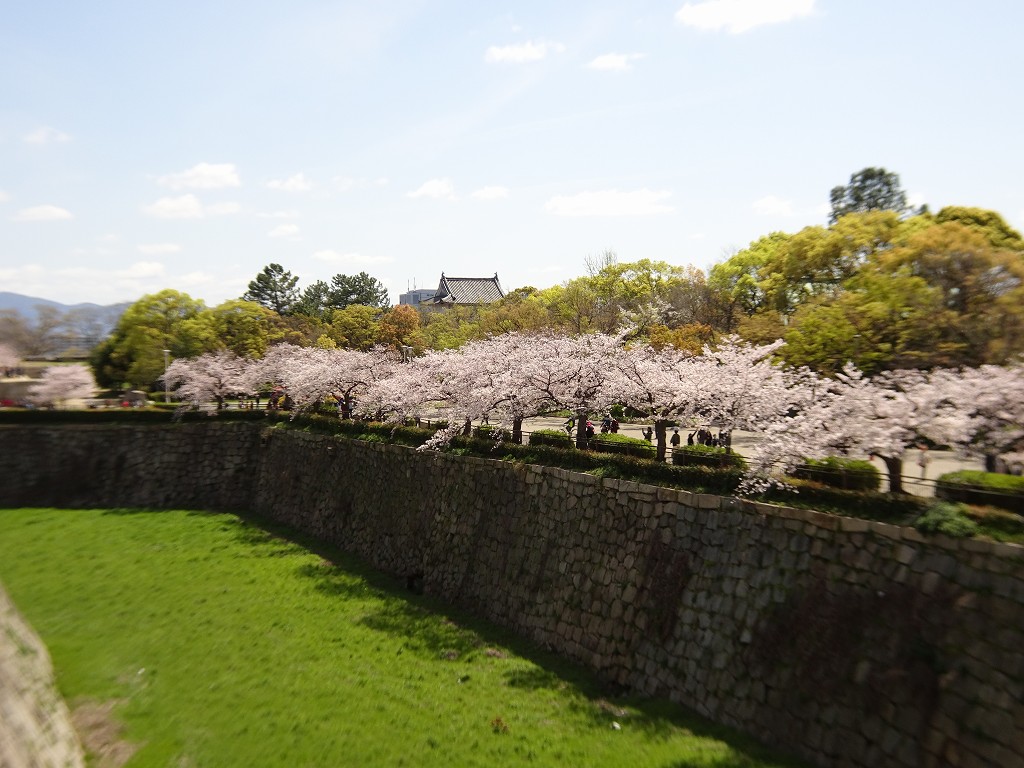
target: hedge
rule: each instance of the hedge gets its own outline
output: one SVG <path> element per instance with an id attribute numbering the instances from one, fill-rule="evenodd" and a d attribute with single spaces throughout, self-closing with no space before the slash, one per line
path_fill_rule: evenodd
<path id="1" fill-rule="evenodd" d="M 544 429 L 531 432 L 529 440 L 529 445 L 539 445 L 562 446 L 571 447 L 573 442 L 568 433 L 561 430 Z"/>
<path id="2" fill-rule="evenodd" d="M 672 463 L 676 465 L 686 465 L 716 467 L 730 467 L 745 470 L 747 466 L 745 459 L 740 455 L 722 447 L 699 445 L 688 445 L 673 448 L 672 455 Z"/>
<path id="3" fill-rule="evenodd" d="M 861 490 L 878 491 L 881 486 L 881 475 L 878 469 L 867 460 L 832 456 L 824 459 L 808 459 L 793 471 L 793 477 L 847 490 Z"/>
<path id="4" fill-rule="evenodd" d="M 646 458 L 654 458 L 656 454 L 655 447 L 646 440 L 615 433 L 603 433 L 594 435 L 588 442 L 588 448 L 598 452 L 618 454 Z"/>
<path id="5" fill-rule="evenodd" d="M 973 470 L 962 470 L 941 475 L 936 482 L 936 496 L 943 499 L 979 505 L 989 505 L 1013 511 L 1018 514 L 1024 514 L 1024 477 L 1011 475 Z"/>

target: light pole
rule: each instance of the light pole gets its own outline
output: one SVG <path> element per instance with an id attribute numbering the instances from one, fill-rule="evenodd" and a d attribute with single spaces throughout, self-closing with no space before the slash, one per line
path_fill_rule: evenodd
<path id="1" fill-rule="evenodd" d="M 163 349 L 164 365 L 164 384 L 165 404 L 169 402 L 169 386 L 167 376 L 167 371 L 169 364 L 169 359 L 170 349 Z"/>

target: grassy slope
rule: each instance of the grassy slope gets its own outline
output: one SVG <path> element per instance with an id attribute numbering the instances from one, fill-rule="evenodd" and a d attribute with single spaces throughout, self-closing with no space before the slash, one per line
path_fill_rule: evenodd
<path id="1" fill-rule="evenodd" d="M 702 767 L 793 765 L 666 702 L 610 698 L 581 670 L 529 647 L 497 630 L 448 613 L 424 598 L 416 598 L 336 553 L 320 554 L 231 515 L 188 512 L 0 510 L 0 579 L 51 650 L 62 692 L 70 702 L 120 700 L 116 713 L 126 726 L 125 738 L 142 745 L 130 765 L 273 766 L 417 766 L 606 765 Z"/>

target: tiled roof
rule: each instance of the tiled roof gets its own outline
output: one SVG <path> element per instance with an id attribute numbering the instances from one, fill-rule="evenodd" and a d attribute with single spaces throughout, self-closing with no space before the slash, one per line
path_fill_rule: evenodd
<path id="1" fill-rule="evenodd" d="M 491 303 L 500 300 L 505 295 L 500 285 L 497 274 L 492 277 L 486 278 L 447 277 L 442 273 L 438 289 L 432 300 L 434 303 L 453 304 L 470 304 Z"/>

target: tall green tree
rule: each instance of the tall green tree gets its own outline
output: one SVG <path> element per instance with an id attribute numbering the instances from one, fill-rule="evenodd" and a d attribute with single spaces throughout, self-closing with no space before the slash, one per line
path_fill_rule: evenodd
<path id="1" fill-rule="evenodd" d="M 1012 250 L 1024 251 L 1024 237 L 1016 230 L 1009 225 L 1001 215 L 994 211 L 979 208 L 956 206 L 943 207 L 936 215 L 934 220 L 938 223 L 957 222 L 983 235 L 995 248 L 1004 248 Z"/>
<path id="2" fill-rule="evenodd" d="M 325 281 L 319 280 L 304 288 L 293 309 L 295 313 L 310 317 L 321 318 L 325 317 L 330 311 L 330 286 Z"/>
<path id="3" fill-rule="evenodd" d="M 154 294 L 144 296 L 126 309 L 109 338 L 94 350 L 91 361 L 96 379 L 100 386 L 152 389 L 164 371 L 165 349 L 170 359 L 202 353 L 207 337 L 207 324 L 193 322 L 205 309 L 204 303 L 184 293 L 167 289 Z"/>
<path id="4" fill-rule="evenodd" d="M 332 277 L 329 288 L 327 306 L 331 309 L 343 309 L 351 305 L 358 305 L 386 309 L 390 306 L 388 292 L 384 285 L 366 272 L 363 271 L 355 275 L 338 274 Z"/>
<path id="5" fill-rule="evenodd" d="M 248 290 L 242 295 L 242 300 L 255 302 L 281 315 L 291 314 L 300 297 L 297 287 L 298 277 L 293 276 L 291 272 L 287 271 L 279 264 L 271 263 L 264 268 L 248 285 Z"/>
<path id="6" fill-rule="evenodd" d="M 908 209 L 906 194 L 901 187 L 898 174 L 887 171 L 883 168 L 868 167 L 852 175 L 848 184 L 834 187 L 830 193 L 831 212 L 830 223 L 834 223 L 847 214 L 879 210 L 891 210 L 902 216 Z"/>

